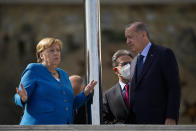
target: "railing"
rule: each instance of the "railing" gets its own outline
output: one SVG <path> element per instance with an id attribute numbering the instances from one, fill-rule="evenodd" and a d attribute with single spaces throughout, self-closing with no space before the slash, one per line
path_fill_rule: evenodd
<path id="1" fill-rule="evenodd" d="M 106 4 L 161 4 L 178 3 L 184 3 L 182 4 L 191 3 L 196 3 L 196 0 L 101 0 L 101 3 Z M 82 4 L 83 2 L 83 0 L 0 0 L 0 4 Z"/>
<path id="2" fill-rule="evenodd" d="M 25 131 L 35 131 L 33 130 L 40 131 L 46 130 L 55 131 L 79 131 L 77 130 L 84 131 L 91 131 L 89 130 L 98 131 L 135 131 L 172 131 L 196 131 L 196 125 L 180 125 L 174 126 L 156 125 L 99 125 L 101 126 L 93 125 L 95 126 L 87 125 L 44 125 L 28 126 L 10 125 L 1 125 L 0 127 L 0 131 L 16 131 L 20 130 Z"/>

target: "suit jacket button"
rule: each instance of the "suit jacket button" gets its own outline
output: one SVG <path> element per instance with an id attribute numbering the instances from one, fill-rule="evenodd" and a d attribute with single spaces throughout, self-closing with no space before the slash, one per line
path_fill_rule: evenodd
<path id="1" fill-rule="evenodd" d="M 64 102 L 67 102 L 67 100 L 64 100 Z"/>

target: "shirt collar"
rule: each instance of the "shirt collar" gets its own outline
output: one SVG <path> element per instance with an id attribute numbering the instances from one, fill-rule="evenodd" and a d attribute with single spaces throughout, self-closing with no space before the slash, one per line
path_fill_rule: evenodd
<path id="1" fill-rule="evenodd" d="M 119 83 L 121 87 L 122 92 L 123 91 L 126 84 L 122 82 L 119 80 Z"/>
<path id="2" fill-rule="evenodd" d="M 150 43 L 152 42 L 149 42 L 146 47 L 145 47 L 141 53 L 141 56 L 142 54 L 145 58 L 146 57 L 152 44 Z"/>

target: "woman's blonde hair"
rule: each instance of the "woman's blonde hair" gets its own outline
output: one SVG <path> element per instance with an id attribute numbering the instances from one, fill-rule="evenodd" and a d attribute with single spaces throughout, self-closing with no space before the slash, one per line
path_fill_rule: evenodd
<path id="1" fill-rule="evenodd" d="M 36 48 L 36 52 L 37 62 L 39 63 L 43 62 L 42 61 L 40 57 L 40 53 L 46 49 L 49 48 L 54 44 L 60 45 L 59 46 L 61 50 L 62 48 L 62 44 L 61 40 L 55 38 L 49 37 L 47 38 L 45 38 L 40 41 L 37 45 Z"/>

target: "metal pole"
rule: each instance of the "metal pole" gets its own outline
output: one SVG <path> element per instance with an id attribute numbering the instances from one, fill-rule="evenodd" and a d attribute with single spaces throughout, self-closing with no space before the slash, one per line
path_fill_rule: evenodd
<path id="1" fill-rule="evenodd" d="M 92 125 L 100 125 L 100 102 L 101 98 L 100 100 L 101 89 L 101 82 L 102 84 L 101 75 L 102 71 L 101 66 L 101 44 L 100 25 L 100 0 L 85 0 L 85 16 L 86 36 L 86 52 L 86 69 L 87 83 L 88 83 L 92 80 L 96 80 L 97 82 L 97 84 L 94 89 L 93 100 L 91 107 Z"/>

